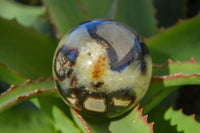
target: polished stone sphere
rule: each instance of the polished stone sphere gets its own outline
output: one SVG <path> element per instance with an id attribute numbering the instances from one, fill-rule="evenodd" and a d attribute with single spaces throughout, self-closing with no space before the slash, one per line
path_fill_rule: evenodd
<path id="1" fill-rule="evenodd" d="M 148 88 L 150 82 L 152 70 L 152 63 L 150 55 L 143 39 L 131 28 L 121 23 L 107 20 L 97 20 L 95 21 L 86 22 L 77 26 L 66 34 L 60 41 L 55 53 L 53 60 L 53 73 L 57 87 L 62 98 L 69 106 L 81 114 L 89 117 L 106 118 L 104 117 L 111 118 L 121 115 L 130 110 L 141 100 Z"/>

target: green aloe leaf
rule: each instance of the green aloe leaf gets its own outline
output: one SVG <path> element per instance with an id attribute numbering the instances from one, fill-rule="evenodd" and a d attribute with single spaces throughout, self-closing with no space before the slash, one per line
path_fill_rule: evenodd
<path id="1" fill-rule="evenodd" d="M 111 7 L 112 9 L 113 0 L 76 0 L 77 2 L 77 4 L 83 13 L 86 19 L 105 19 L 105 18 L 109 16 L 107 16 L 110 9 Z"/>
<path id="2" fill-rule="evenodd" d="M 183 114 L 184 113 L 180 110 L 175 110 L 171 108 L 169 108 L 166 112 L 164 117 L 165 117 L 166 120 L 170 120 L 171 125 L 176 125 L 177 127 L 177 131 L 183 131 L 185 133 L 192 133 L 190 132 L 196 133 L 200 132 L 200 124 L 199 122 L 195 120 L 194 115 L 190 116 Z"/>
<path id="3" fill-rule="evenodd" d="M 82 117 L 77 113 L 74 111 L 72 111 L 73 118 L 77 125 L 81 128 L 84 133 L 103 133 L 101 132 L 107 133 L 111 132 L 112 133 L 133 132 L 152 133 L 153 131 L 153 123 L 148 123 L 147 120 L 147 116 L 142 116 L 142 109 L 138 110 L 139 105 L 133 109 L 130 113 L 122 118 L 117 119 L 113 119 L 102 121 L 94 121 L 88 118 Z"/>
<path id="4" fill-rule="evenodd" d="M 64 112 L 66 116 L 70 118 L 71 120 L 71 113 L 69 107 L 70 106 L 67 106 L 65 102 L 61 99 L 62 98 L 58 96 L 60 95 L 47 95 L 43 96 L 40 96 L 36 98 L 31 98 L 31 102 L 33 102 L 37 107 L 43 111 L 51 118 L 53 119 L 51 120 L 54 120 L 53 111 L 53 106 L 55 106 Z"/>
<path id="5" fill-rule="evenodd" d="M 155 12 L 154 10 L 152 1 L 146 0 L 118 0 L 117 4 L 116 11 L 114 19 L 115 19 L 129 25 L 134 29 L 141 35 L 145 37 L 148 37 L 154 35 L 157 31 L 156 21 L 155 16 Z"/>
<path id="6" fill-rule="evenodd" d="M 0 45 L 0 62 L 5 64 L 6 65 L 11 69 L 22 74 L 25 78 L 28 78 L 35 79 L 41 76 L 48 77 L 51 75 L 52 71 L 51 67 L 52 65 L 52 60 L 54 52 L 56 45 L 54 41 L 47 35 L 42 35 L 38 33 L 32 28 L 25 27 L 21 26 L 15 21 L 13 20 L 11 21 L 0 18 Z"/>
<path id="7" fill-rule="evenodd" d="M 51 119 L 50 119 L 43 113 L 37 109 L 32 105 L 31 104 L 26 102 L 6 111 L 1 113 L 0 116 L 0 128 L 2 133 L 56 133 L 56 131 Z"/>
<path id="8" fill-rule="evenodd" d="M 38 31 L 45 33 L 49 31 L 50 23 L 49 25 L 49 20 L 46 12 L 45 7 L 41 6 L 30 6 L 24 5 L 16 1 L 12 0 L 0 0 L 0 16 L 6 19 L 8 19 L 10 20 L 15 18 L 19 23 L 25 26 L 34 26 L 37 30 Z"/>
<path id="9" fill-rule="evenodd" d="M 74 121 L 79 128 L 80 128 L 83 133 L 91 133 L 91 130 L 88 126 L 88 125 L 81 115 L 78 114 L 75 110 L 71 109 L 71 113 Z M 102 131 L 106 133 L 107 131 L 103 128 L 102 127 L 100 131 L 104 130 Z"/>
<path id="10" fill-rule="evenodd" d="M 139 104 L 138 107 L 137 107 L 129 114 L 125 117 L 122 118 L 122 119 L 111 122 L 110 127 L 109 126 L 110 131 L 114 133 L 131 132 L 136 132 L 149 133 L 153 133 L 153 123 L 148 123 L 147 120 L 147 116 L 142 116 L 142 109 L 138 110 Z"/>
<path id="11" fill-rule="evenodd" d="M 39 97 L 38 96 L 42 94 L 56 94 L 56 89 L 52 87 L 54 87 L 54 85 L 52 77 L 49 79 L 43 80 L 45 79 L 41 78 L 36 81 L 31 81 L 29 80 L 25 83 L 21 85 L 15 86 L 14 85 L 10 87 L 10 89 L 0 95 L 0 111 L 7 109 L 13 105 L 17 104 L 27 99 L 29 99 L 37 96 L 38 98 L 39 98 L 39 102 L 40 106 L 37 106 L 40 108 L 51 117 L 51 122 L 55 127 L 57 131 L 62 131 L 62 133 L 66 133 L 70 132 L 75 133 L 81 132 L 66 115 L 58 108 L 54 105 L 49 102 L 46 97 Z M 0 79 L 9 83 L 20 83 L 25 80 L 24 79 L 21 75 L 9 69 L 4 65 L 0 63 Z M 37 104 L 38 99 L 33 98 L 35 99 L 30 99 L 33 103 Z M 10 130 L 9 131 L 13 130 L 12 128 L 10 129 L 6 127 L 2 129 L 6 131 Z M 66 104 L 63 105 L 65 106 L 64 110 L 70 110 L 68 109 Z M 19 132 L 21 132 L 25 129 L 21 129 L 20 127 Z M 20 126 L 24 123 L 18 123 L 19 127 Z M 55 103 L 59 103 L 53 99 L 54 104 Z M 1 112 L 2 115 L 5 112 Z M 2 121 L 6 121 L 3 118 Z"/>
<path id="12" fill-rule="evenodd" d="M 55 127 L 61 131 L 63 133 L 70 133 L 68 132 L 73 133 L 81 133 L 80 129 L 77 128 L 74 124 L 64 113 L 64 112 L 55 106 L 53 106 L 53 112 L 52 110 L 53 114 L 55 123 Z"/>
<path id="13" fill-rule="evenodd" d="M 200 63 L 194 60 L 194 58 L 191 58 L 190 60 L 182 62 L 173 62 L 172 60 L 168 60 L 167 63 L 160 65 L 154 65 L 153 70 L 153 76 L 149 89 L 146 94 L 142 101 L 141 100 L 141 105 L 144 109 L 144 113 L 146 113 L 148 112 L 154 107 L 158 104 L 166 97 L 172 92 L 178 89 L 180 85 L 181 86 L 190 84 L 192 85 L 196 85 L 200 84 L 200 77 L 199 73 L 200 67 Z"/>
<path id="14" fill-rule="evenodd" d="M 47 96 L 43 97 L 45 96 L 41 97 L 36 98 L 31 99 L 32 103 L 33 101 L 35 105 L 49 116 L 50 119 L 51 117 L 52 122 L 57 130 L 58 132 L 65 133 L 79 133 L 81 132 L 80 129 L 77 128 L 72 121 L 69 116 L 70 116 L 70 112 L 66 113 L 66 111 L 70 111 L 68 106 L 59 98 L 60 99 L 53 97 Z"/>
<path id="15" fill-rule="evenodd" d="M 95 1 L 87 0 L 67 0 L 69 1 L 60 0 L 59 2 L 51 0 L 44 0 L 44 2 L 47 7 L 49 12 L 52 19 L 51 20 L 55 28 L 55 30 L 59 39 L 70 29 L 82 22 L 89 19 L 97 19 L 101 18 L 104 19 L 108 17 L 125 23 L 131 26 L 140 34 L 146 37 L 150 36 L 156 33 L 157 31 L 156 22 L 154 14 L 153 6 L 151 1 L 139 0 L 124 0 L 126 1 L 120 0 L 107 0 L 99 1 L 93 0 Z"/>
<path id="16" fill-rule="evenodd" d="M 3 81 L 9 84 L 14 84 L 18 85 L 23 83 L 25 81 L 24 77 L 23 77 L 18 73 L 17 73 L 10 69 L 5 65 L 1 63 L 0 64 L 0 81 Z"/>
<path id="17" fill-rule="evenodd" d="M 35 96 L 37 96 L 43 94 L 56 94 L 57 90 L 54 86 L 53 78 L 51 76 L 51 78 L 44 80 L 46 79 L 41 78 L 35 81 L 33 81 L 27 80 L 24 84 L 15 86 L 16 85 L 13 85 L 5 92 L 0 95 L 0 111 L 2 111 L 14 105 L 27 99 L 29 99 Z"/>
<path id="18" fill-rule="evenodd" d="M 190 73 L 192 74 L 184 73 L 175 73 L 170 75 L 158 76 L 153 76 L 150 87 L 152 89 L 149 89 L 151 93 L 153 93 L 160 90 L 164 87 L 169 87 L 185 85 L 193 85 L 197 84 L 196 85 L 200 84 L 199 81 L 200 83 L 200 76 L 198 69 L 196 69 L 196 73 Z M 194 68 L 189 68 L 192 69 Z"/>
<path id="19" fill-rule="evenodd" d="M 200 40 L 199 36 L 200 32 L 200 15 L 199 15 L 194 18 L 181 22 L 180 22 L 173 27 L 169 29 L 165 30 L 154 37 L 147 42 L 153 61 L 154 64 L 160 64 L 164 63 L 169 59 L 171 59 L 176 62 L 177 61 L 185 61 L 189 59 L 190 57 L 194 57 L 195 60 L 200 61 L 200 53 L 199 55 L 200 47 Z"/>
<path id="20" fill-rule="evenodd" d="M 159 65 L 157 64 L 153 65 L 153 76 L 159 76 L 172 75 L 177 73 L 192 74 L 198 73 L 200 69 L 200 62 L 196 61 L 193 57 L 188 60 L 189 61 L 185 61 L 179 62 L 181 61 L 173 62 L 172 60 L 168 60 L 166 63 Z"/>
<path id="21" fill-rule="evenodd" d="M 159 77 L 153 77 L 152 81 L 151 82 L 150 86 L 145 96 L 141 102 L 141 107 L 144 107 L 144 112 L 146 113 L 149 111 L 158 104 L 166 97 L 172 92 L 178 89 L 180 87 L 178 86 L 189 85 L 199 85 L 200 83 L 200 75 L 199 73 L 195 74 L 184 74 L 178 73 L 176 74 L 167 76 Z"/>
<path id="22" fill-rule="evenodd" d="M 167 120 L 164 118 L 165 114 L 166 110 L 167 112 L 167 108 L 165 107 L 157 106 L 157 107 L 153 109 L 149 114 L 148 112 L 148 121 L 154 121 L 154 125 L 153 127 L 154 133 L 177 133 L 176 126 L 172 126 L 170 123 L 170 120 Z"/>
<path id="23" fill-rule="evenodd" d="M 46 6 L 47 10 L 49 13 L 50 18 L 56 33 L 57 38 L 59 38 L 59 39 L 65 35 L 69 30 L 78 24 L 84 21 L 84 16 L 79 8 L 77 4 L 77 1 L 73 0 L 58 0 L 60 1 L 52 0 L 43 0 L 43 1 Z"/>
<path id="24" fill-rule="evenodd" d="M 200 16 L 195 17 L 195 18 L 179 23 L 174 27 L 164 31 L 155 37 L 148 41 L 148 45 L 153 59 L 154 64 L 153 71 L 153 77 L 149 88 L 145 96 L 141 102 L 141 106 L 144 107 L 144 113 L 148 112 L 154 107 L 158 104 L 167 96 L 172 92 L 176 90 L 183 85 L 200 85 L 200 77 L 199 73 L 200 65 L 199 61 L 200 57 L 199 55 L 200 47 L 200 38 L 198 37 L 200 26 Z M 156 65 L 159 63 L 164 63 L 160 65 Z M 193 46 L 191 48 L 191 41 Z M 167 61 L 167 63 L 163 62 Z M 195 51 L 194 49 L 195 46 Z"/>

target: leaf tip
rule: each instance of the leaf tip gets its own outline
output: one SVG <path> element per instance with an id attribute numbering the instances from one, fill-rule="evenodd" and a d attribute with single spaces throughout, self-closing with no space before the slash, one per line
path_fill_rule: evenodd
<path id="1" fill-rule="evenodd" d="M 196 61 L 193 56 L 189 59 L 190 64 L 191 63 L 200 63 Z"/>
<path id="2" fill-rule="evenodd" d="M 37 93 L 40 93 L 40 90 L 37 89 L 33 92 Z"/>
<path id="3" fill-rule="evenodd" d="M 19 100 L 23 98 L 21 96 L 17 96 L 16 99 L 17 100 Z"/>
<path id="4" fill-rule="evenodd" d="M 32 82 L 29 78 L 28 80 L 26 80 L 25 84 L 30 84 Z"/>
<path id="5" fill-rule="evenodd" d="M 179 18 L 177 22 L 178 23 L 182 23 L 184 20 L 181 18 Z"/>
<path id="6" fill-rule="evenodd" d="M 195 114 L 190 115 L 195 119 Z"/>
<path id="7" fill-rule="evenodd" d="M 10 89 L 12 89 L 16 87 L 16 85 L 12 84 L 10 87 Z"/>
<path id="8" fill-rule="evenodd" d="M 172 61 L 172 59 L 168 59 L 167 62 L 167 64 L 171 64 L 175 62 Z"/>
<path id="9" fill-rule="evenodd" d="M 11 69 L 5 64 L 4 63 L 0 63 L 0 66 L 4 67 L 6 69 L 11 72 L 16 74 L 17 75 L 22 79 L 20 80 L 25 80 L 25 79 L 22 75 L 22 74 Z"/>
<path id="10" fill-rule="evenodd" d="M 162 27 L 160 28 L 159 29 L 159 33 L 161 33 L 165 31 L 167 29 L 163 27 Z"/>
<path id="11" fill-rule="evenodd" d="M 49 80 L 53 80 L 54 78 L 52 74 L 49 78 Z"/>
<path id="12" fill-rule="evenodd" d="M 40 77 L 37 81 L 40 81 L 38 82 L 43 81 L 44 81 L 44 77 Z"/>
<path id="13" fill-rule="evenodd" d="M 154 133 L 153 128 L 154 122 L 149 122 L 151 123 L 148 123 L 150 127 L 150 132 L 153 133 Z"/>

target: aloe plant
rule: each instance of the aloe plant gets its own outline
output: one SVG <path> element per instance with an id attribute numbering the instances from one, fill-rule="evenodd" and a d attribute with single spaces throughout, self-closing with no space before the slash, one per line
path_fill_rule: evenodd
<path id="1" fill-rule="evenodd" d="M 151 1 L 143 0 L 50 0 L 29 0 L 30 4 L 40 2 L 39 6 L 33 5 L 26 5 L 18 0 L 0 0 L 0 98 L 0 131 L 8 133 L 45 132 L 77 133 L 81 132 L 88 133 L 111 133 L 133 132 L 137 133 L 168 132 L 178 132 L 195 133 L 200 132 L 200 124 L 197 120 L 200 112 L 190 115 L 184 113 L 184 109 L 177 109 L 177 99 L 181 87 L 188 85 L 200 85 L 200 14 L 188 19 L 186 8 L 190 15 L 193 6 L 196 4 L 200 7 L 199 2 L 186 4 L 186 0 L 172 1 L 166 0 L 162 3 L 158 0 Z M 112 19 L 120 21 L 129 25 L 144 37 L 153 59 L 153 74 L 150 86 L 145 96 L 139 104 L 128 114 L 118 119 L 109 119 L 102 122 L 89 119 L 80 115 L 75 111 L 71 109 L 63 102 L 59 96 L 52 77 L 52 60 L 54 52 L 59 40 L 64 36 L 66 32 L 78 24 L 85 21 L 99 18 Z M 171 28 L 160 28 L 163 26 Z"/>

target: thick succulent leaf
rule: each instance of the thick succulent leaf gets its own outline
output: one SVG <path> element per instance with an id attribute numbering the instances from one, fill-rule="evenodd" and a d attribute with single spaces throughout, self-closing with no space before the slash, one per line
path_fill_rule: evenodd
<path id="1" fill-rule="evenodd" d="M 179 62 L 181 61 L 173 62 L 173 61 L 169 59 L 165 64 L 157 65 L 155 64 L 153 67 L 153 76 L 159 76 L 172 75 L 176 73 L 192 74 L 199 73 L 200 67 L 200 62 L 196 61 L 193 57 L 191 58 L 187 61 Z"/>
<path id="2" fill-rule="evenodd" d="M 48 17 L 44 7 L 42 6 L 29 6 L 21 4 L 19 2 L 12 0 L 0 0 L 0 16 L 6 19 L 12 20 L 10 19 L 16 18 L 17 21 L 21 24 L 25 26 L 33 26 L 39 31 L 45 33 L 48 31 L 50 26 Z"/>
<path id="3" fill-rule="evenodd" d="M 183 114 L 184 113 L 180 110 L 175 110 L 171 108 L 169 108 L 165 114 L 165 116 L 164 116 L 166 120 L 170 120 L 171 125 L 176 125 L 177 127 L 177 131 L 184 131 L 184 133 L 192 133 L 190 132 L 196 133 L 200 132 L 200 123 L 195 120 L 194 115 L 190 116 Z"/>
<path id="4" fill-rule="evenodd" d="M 99 121 L 92 120 L 88 118 L 84 118 L 74 111 L 72 113 L 74 120 L 79 127 L 81 128 L 84 133 L 103 133 L 101 132 L 107 133 L 111 132 L 115 133 L 130 132 L 137 132 L 148 133 L 152 133 L 153 131 L 153 123 L 148 123 L 147 120 L 147 116 L 142 116 L 142 109 L 140 110 L 138 110 L 139 105 L 138 105 L 127 115 L 123 117 L 118 119 L 114 119 Z"/>
<path id="5" fill-rule="evenodd" d="M 18 85 L 24 82 L 25 80 L 20 74 L 15 72 L 12 70 L 8 68 L 7 67 L 7 66 L 1 63 L 0 64 L 0 81 L 6 82 L 6 83 L 10 84 L 14 84 Z"/>
<path id="6" fill-rule="evenodd" d="M 72 121 L 69 116 L 70 116 L 70 112 L 68 113 L 65 112 L 68 111 L 69 111 L 69 107 L 59 98 L 52 97 L 48 96 L 42 97 L 40 97 L 31 99 L 32 103 L 33 101 L 35 105 L 44 112 L 51 118 L 52 122 L 57 130 L 58 131 L 62 133 L 77 133 L 81 132 L 80 129 L 77 128 Z"/>
<path id="7" fill-rule="evenodd" d="M 55 127 L 61 131 L 63 133 L 70 133 L 68 132 L 73 133 L 81 133 L 80 129 L 77 128 L 74 124 L 64 113 L 64 112 L 55 106 L 53 106 L 53 112 L 52 110 L 55 124 Z"/>
<path id="8" fill-rule="evenodd" d="M 178 86 L 187 85 L 196 85 L 200 84 L 200 77 L 199 70 L 200 66 L 199 62 L 200 39 L 198 35 L 200 27 L 200 16 L 198 16 L 188 21 L 186 21 L 178 24 L 174 27 L 170 29 L 165 31 L 156 37 L 149 41 L 148 45 L 150 49 L 152 56 L 154 64 L 153 71 L 153 77 L 149 89 L 141 102 L 142 107 L 144 107 L 144 113 L 146 113 L 158 104 L 169 94 L 179 88 Z M 162 62 L 168 60 L 165 64 L 159 65 L 155 65 Z M 190 57 L 192 57 L 189 61 L 185 61 Z M 168 61 L 169 57 L 171 60 Z M 191 44 L 192 41 L 192 46 Z M 195 51 L 194 49 L 195 46 Z"/>
<path id="9" fill-rule="evenodd" d="M 33 103 L 34 103 L 35 106 L 41 110 L 53 120 L 54 120 L 53 115 L 52 111 L 53 113 L 53 104 L 51 104 L 48 100 L 49 97 L 47 96 L 40 96 L 38 97 L 34 97 L 29 100 Z"/>
<path id="10" fill-rule="evenodd" d="M 104 118 L 106 119 L 101 120 L 84 117 L 78 114 L 75 110 L 71 110 L 73 119 L 78 126 L 83 132 L 84 133 L 110 133 L 109 128 L 109 127 L 111 120 Z"/>
<path id="11" fill-rule="evenodd" d="M 181 18 L 185 18 L 186 16 L 186 0 L 162 0 L 164 1 L 158 0 L 154 0 L 154 4 L 156 11 L 156 16 L 158 20 L 158 23 L 159 27 L 168 27 L 173 25 Z"/>
<path id="12" fill-rule="evenodd" d="M 154 122 L 154 126 L 153 127 L 154 133 L 177 133 L 176 127 L 175 126 L 171 126 L 170 123 L 170 121 L 165 119 L 164 118 L 165 113 L 167 109 L 168 108 L 158 106 L 149 113 L 148 114 L 148 121 L 152 121 Z"/>
<path id="13" fill-rule="evenodd" d="M 151 39 L 147 42 L 153 61 L 154 64 L 160 64 L 164 63 L 169 59 L 171 59 L 176 62 L 177 61 L 185 61 L 189 59 L 190 57 L 194 57 L 197 61 L 200 61 L 200 53 L 199 55 L 200 47 L 200 36 L 199 38 L 200 30 L 200 15 L 199 15 L 195 17 L 195 18 L 181 22 L 180 22 L 173 27 L 169 29 L 162 32 Z"/>
<path id="14" fill-rule="evenodd" d="M 0 50 L 0 62 L 5 64 L 10 68 L 20 73 L 26 78 L 27 78 L 35 79 L 41 76 L 48 77 L 51 75 L 52 71 L 52 60 L 54 52 L 56 45 L 54 41 L 48 36 L 46 35 L 42 35 L 37 32 L 32 28 L 29 28 L 21 26 L 15 21 L 13 20 L 11 21 L 0 18 Z"/>
<path id="15" fill-rule="evenodd" d="M 1 133 L 56 133 L 56 131 L 52 122 L 46 115 L 28 103 L 22 103 L 24 104 L 20 104 L 20 105 L 1 113 L 0 116 L 0 129 Z"/>
<path id="16" fill-rule="evenodd" d="M 114 19 L 115 19 L 129 25 L 134 29 L 141 35 L 145 37 L 148 37 L 154 35 L 157 31 L 156 21 L 155 16 L 155 12 L 153 8 L 153 4 L 152 1 L 148 0 L 118 0 L 116 11 Z"/>
<path id="17" fill-rule="evenodd" d="M 119 0 L 120 1 L 114 0 L 93 1 L 89 0 L 67 0 L 69 1 L 60 0 L 59 2 L 51 0 L 43 0 L 47 7 L 51 17 L 51 20 L 55 28 L 56 33 L 58 38 L 62 37 L 67 31 L 76 25 L 86 20 L 91 19 L 105 18 L 110 17 L 123 22 L 131 26 L 140 34 L 146 37 L 150 36 L 156 33 L 157 31 L 156 24 L 156 20 L 155 20 L 153 7 L 151 1 L 139 0 L 125 0 L 127 1 Z M 99 9 L 95 7 L 99 7 L 101 9 Z"/>
<path id="18" fill-rule="evenodd" d="M 192 85 L 196 85 L 200 84 L 200 76 L 199 72 L 200 68 L 200 63 L 194 60 L 194 58 L 191 58 L 190 60 L 182 62 L 173 62 L 172 60 L 168 60 L 167 63 L 160 65 L 154 65 L 153 70 L 153 76 L 149 89 L 146 94 L 142 101 L 141 100 L 141 105 L 144 109 L 144 113 L 146 113 L 148 112 L 154 107 L 158 104 L 166 97 L 172 92 L 178 89 L 180 87 L 179 86 L 191 84 Z"/>
<path id="19" fill-rule="evenodd" d="M 70 108 L 63 100 L 58 94 L 57 97 L 51 97 L 53 96 L 50 97 L 49 95 L 48 99 L 49 103 L 53 105 L 54 105 L 61 110 L 62 110 L 62 111 L 65 115 L 71 119 L 72 119 L 71 114 Z"/>
<path id="20" fill-rule="evenodd" d="M 17 86 L 13 85 L 5 92 L 0 95 L 0 111 L 2 111 L 12 106 L 13 105 L 23 101 L 26 99 L 43 94 L 56 94 L 57 90 L 54 86 L 53 78 L 51 76 L 51 78 L 44 80 L 46 79 L 41 78 L 35 81 L 33 81 L 27 80 L 24 84 L 20 85 Z"/>
<path id="21" fill-rule="evenodd" d="M 50 17 L 50 18 L 55 30 L 57 38 L 59 39 L 63 36 L 72 28 L 78 24 L 84 21 L 85 20 L 84 17 L 83 13 L 81 11 L 78 6 L 77 1 L 73 0 L 58 0 L 60 1 L 52 0 L 43 0 L 44 4 L 45 4 Z"/>
<path id="22" fill-rule="evenodd" d="M 77 3 L 79 7 L 82 11 L 86 19 L 103 19 L 107 18 L 108 12 L 110 9 L 111 7 L 112 9 L 112 4 L 113 0 L 76 0 Z"/>
<path id="23" fill-rule="evenodd" d="M 152 93 L 154 93 L 160 90 L 164 87 L 169 87 L 185 85 L 193 85 L 197 84 L 196 85 L 200 84 L 200 72 L 199 74 L 197 70 L 196 73 L 190 74 L 179 73 L 175 73 L 171 75 L 161 76 L 153 76 L 150 87 L 149 91 Z"/>
<path id="24" fill-rule="evenodd" d="M 138 106 L 139 107 L 138 105 L 132 112 L 125 117 L 122 118 L 122 119 L 111 122 L 110 127 L 109 126 L 110 131 L 114 133 L 131 132 L 136 132 L 149 133 L 153 133 L 153 123 L 148 123 L 147 120 L 147 114 L 146 116 L 142 116 L 142 109 L 138 110 Z"/>
<path id="25" fill-rule="evenodd" d="M 81 130 L 83 133 L 92 133 L 90 127 L 89 129 L 88 125 L 81 115 L 78 114 L 75 110 L 71 110 L 73 119 L 76 124 Z M 100 128 L 103 130 L 104 130 L 104 128 Z M 105 133 L 108 131 L 104 131 Z"/>
<path id="26" fill-rule="evenodd" d="M 71 113 L 69 108 L 70 107 L 65 104 L 67 103 L 63 103 L 65 102 L 58 96 L 60 95 L 51 96 L 53 95 L 47 95 L 49 96 L 45 95 L 47 96 L 40 96 L 36 98 L 32 98 L 31 101 L 40 109 L 45 112 L 48 116 L 52 118 L 52 120 L 54 120 L 53 111 L 53 107 L 55 106 L 64 112 L 66 116 L 70 118 L 71 120 Z"/>
<path id="27" fill-rule="evenodd" d="M 146 113 L 150 110 L 155 106 L 161 102 L 166 96 L 177 89 L 178 89 L 178 86 L 187 85 L 196 85 L 200 84 L 200 74 L 184 74 L 178 73 L 173 75 L 161 77 L 154 77 L 151 82 L 149 89 L 145 95 L 145 96 L 141 102 L 142 107 L 144 107 L 144 112 Z"/>

